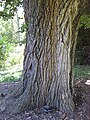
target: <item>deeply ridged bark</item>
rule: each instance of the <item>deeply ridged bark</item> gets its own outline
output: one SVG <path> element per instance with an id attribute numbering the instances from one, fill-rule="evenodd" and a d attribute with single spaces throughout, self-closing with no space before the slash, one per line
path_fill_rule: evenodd
<path id="1" fill-rule="evenodd" d="M 66 112 L 70 112 L 72 111 L 74 107 L 73 100 L 73 77 L 72 73 L 73 59 L 75 47 L 77 33 L 78 23 L 79 18 L 84 8 L 84 5 L 85 1 L 82 3 L 82 0 L 24 0 L 25 19 L 27 24 L 28 24 L 28 28 L 26 36 L 26 44 L 24 61 L 23 76 L 23 93 L 17 100 L 14 104 L 14 112 L 18 112 L 27 109 L 28 106 L 30 109 L 46 105 L 54 107 L 58 109 Z"/>

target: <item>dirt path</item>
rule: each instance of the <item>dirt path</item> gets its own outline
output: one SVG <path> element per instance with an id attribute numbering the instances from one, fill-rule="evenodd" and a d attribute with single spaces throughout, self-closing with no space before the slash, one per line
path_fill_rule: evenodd
<path id="1" fill-rule="evenodd" d="M 78 81 L 76 82 L 75 83 L 75 87 L 76 93 L 74 101 L 75 101 L 76 105 L 76 109 L 73 115 L 69 117 L 68 117 L 66 113 L 63 113 L 59 111 L 53 110 L 53 109 L 49 111 L 45 111 L 45 109 L 43 108 L 39 108 L 41 109 L 36 108 L 35 110 L 31 111 L 25 111 L 25 112 L 20 114 L 16 114 L 12 115 L 13 114 L 7 114 L 4 112 L 5 106 L 3 106 L 4 104 L 4 97 L 6 97 L 9 92 L 10 94 L 11 89 L 13 90 L 17 85 L 19 83 L 4 83 L 0 84 L 0 95 L 2 98 L 2 99 L 0 98 L 0 108 L 1 108 L 3 112 L 1 113 L 0 114 L 0 120 L 90 120 L 90 83 L 89 83 L 90 81 L 88 81 L 88 84 L 84 84 L 87 82 L 85 81 Z M 2 103 L 3 101 L 3 105 Z"/>

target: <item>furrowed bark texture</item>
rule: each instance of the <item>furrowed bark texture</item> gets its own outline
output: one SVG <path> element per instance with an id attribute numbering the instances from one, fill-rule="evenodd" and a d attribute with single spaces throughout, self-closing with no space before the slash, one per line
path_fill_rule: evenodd
<path id="1" fill-rule="evenodd" d="M 24 0 L 25 19 L 28 24 L 28 29 L 26 35 L 26 44 L 24 61 L 23 76 L 23 93 L 16 101 L 13 106 L 14 106 L 14 112 L 18 112 L 24 110 L 28 107 L 31 109 L 36 107 L 40 107 L 44 105 L 46 105 L 51 106 L 63 111 L 68 112 L 72 111 L 74 106 L 72 97 L 73 95 L 73 77 L 72 73 L 73 59 L 74 54 L 75 44 L 77 33 L 78 20 L 84 8 L 85 1 L 79 0 Z"/>

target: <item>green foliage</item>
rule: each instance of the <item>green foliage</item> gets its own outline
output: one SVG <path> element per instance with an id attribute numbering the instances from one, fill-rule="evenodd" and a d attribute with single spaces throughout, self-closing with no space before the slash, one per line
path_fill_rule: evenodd
<path id="1" fill-rule="evenodd" d="M 81 16 L 80 21 L 80 27 L 83 26 L 86 28 L 90 28 L 90 14 L 85 14 L 85 13 Z"/>
<path id="2" fill-rule="evenodd" d="M 86 65 L 80 66 L 82 65 L 77 65 L 75 66 L 74 67 L 74 79 L 76 80 L 80 79 L 78 80 L 85 80 L 90 79 L 90 66 L 84 66 Z"/>
<path id="3" fill-rule="evenodd" d="M 9 76 L 5 76 L 0 78 L 0 82 L 13 82 L 17 81 L 18 78 L 13 76 L 7 75 Z"/>
<path id="4" fill-rule="evenodd" d="M 76 52 L 74 53 L 76 53 L 75 56 L 75 64 L 81 65 L 85 64 L 85 62 L 89 65 L 87 61 L 85 60 L 87 60 L 89 56 L 88 57 L 87 51 L 89 54 L 90 51 L 86 50 L 89 45 L 90 47 L 90 39 L 89 41 L 90 35 L 90 7 L 87 7 L 86 10 L 82 15 L 80 19 L 79 30 L 77 38 Z"/>
<path id="5" fill-rule="evenodd" d="M 18 59 L 17 61 L 16 58 L 13 57 L 10 62 L 11 65 L 14 65 L 18 63 Z"/>
<path id="6" fill-rule="evenodd" d="M 27 25 L 23 24 L 21 28 L 22 20 L 20 24 L 19 21 L 20 23 L 19 19 L 20 20 L 18 16 L 18 7 L 19 9 L 22 5 L 22 1 L 24 0 L 1 0 L 0 3 L 0 18 L 1 16 L 0 21 L 0 82 L 5 82 L 16 81 L 20 78 L 22 71 L 21 73 L 22 68 L 22 64 L 23 58 L 22 54 L 24 49 L 23 43 L 25 43 L 25 39 L 24 41 L 25 36 L 23 32 L 27 29 Z M 23 34 L 20 33 L 19 28 L 20 27 L 21 27 L 20 29 Z M 20 66 L 17 70 L 16 69 L 19 64 Z M 16 70 L 17 71 L 12 71 L 14 70 L 13 69 Z M 13 18 L 15 19 L 10 19 Z M 16 16 L 14 15 L 16 14 Z M 18 17 L 16 18 L 14 17 Z M 23 49 L 22 47 L 23 45 Z M 12 69 L 11 67 L 12 65 Z M 18 19 L 18 22 L 17 20 Z"/>
<path id="7" fill-rule="evenodd" d="M 17 47 L 15 47 L 14 52 L 13 51 L 11 55 L 11 52 L 8 59 L 9 60 L 5 62 L 9 65 L 8 66 L 18 65 L 19 63 L 20 65 L 22 58 L 23 60 L 22 56 L 21 47 L 23 46 L 20 46 L 19 50 L 21 51 L 17 52 L 16 53 L 15 49 L 17 49 Z M 23 49 L 24 49 L 24 48 L 23 47 Z"/>
<path id="8" fill-rule="evenodd" d="M 10 65 L 14 65 L 18 63 L 18 64 L 22 61 L 19 59 L 22 59 L 21 56 L 22 53 L 19 53 L 23 50 L 21 50 L 22 46 L 20 46 L 21 45 L 26 42 L 21 39 L 20 38 L 20 42 L 18 39 L 18 35 L 16 31 L 17 31 L 17 25 L 14 21 L 15 20 L 2 21 L 4 20 L 0 19 L 0 29 L 3 31 L 0 31 L 0 69 L 1 69 L 5 68 L 8 64 L 8 66 Z M 18 52 L 16 52 L 16 48 L 17 50 L 18 49 Z M 23 33 L 23 37 L 24 39 L 24 35 Z M 18 44 L 19 46 L 19 47 L 17 48 Z M 13 23 L 13 21 L 14 22 L 14 26 Z M 19 35 L 21 35 L 20 33 Z"/>
<path id="9" fill-rule="evenodd" d="M 28 25 L 29 24 L 23 23 L 20 29 L 21 34 L 22 33 L 24 32 L 28 29 Z"/>
<path id="10" fill-rule="evenodd" d="M 7 39 L 5 38 L 1 38 L 0 41 L 0 69 L 4 67 L 5 67 L 5 62 L 8 56 L 9 51 L 10 47 L 10 44 L 7 43 Z"/>
<path id="11" fill-rule="evenodd" d="M 5 19 L 13 18 L 13 15 L 14 17 L 16 10 L 17 12 L 18 6 L 19 8 L 22 4 L 23 0 L 1 0 L 0 3 L 0 5 L 2 9 L 0 11 L 0 17 L 3 17 Z"/>
<path id="12" fill-rule="evenodd" d="M 13 32 L 13 28 L 10 24 L 10 21 L 4 22 L 6 21 L 3 22 L 1 18 L 0 20 L 0 29 L 2 29 L 2 31 L 0 33 L 0 69 L 4 68 L 5 66 L 5 61 L 7 60 L 11 47 L 11 46 L 15 46 L 14 41 L 15 43 L 15 37 L 14 39 L 15 35 L 14 36 L 12 30 Z"/>
<path id="13" fill-rule="evenodd" d="M 82 27 L 86 28 L 90 28 L 90 6 L 87 6 L 85 10 L 80 19 L 80 27 L 84 26 Z"/>
<path id="14" fill-rule="evenodd" d="M 5 60 L 4 54 L 1 46 L 0 49 L 0 70 L 3 66 L 4 68 L 5 63 L 4 62 L 4 58 Z"/>

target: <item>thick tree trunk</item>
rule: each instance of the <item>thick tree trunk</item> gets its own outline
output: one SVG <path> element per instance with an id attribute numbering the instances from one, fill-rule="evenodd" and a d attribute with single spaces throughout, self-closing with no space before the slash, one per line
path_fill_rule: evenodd
<path id="1" fill-rule="evenodd" d="M 24 0 L 25 18 L 26 21 L 28 25 L 28 28 L 26 36 L 26 44 L 24 61 L 23 76 L 23 93 L 16 101 L 13 105 L 13 108 L 14 112 L 18 112 L 24 110 L 28 107 L 31 109 L 36 107 L 40 107 L 46 105 L 51 106 L 63 111 L 67 112 L 67 113 L 72 111 L 74 107 L 73 100 L 73 77 L 72 73 L 73 59 L 75 47 L 77 33 L 78 23 L 79 18 L 83 10 L 85 1 L 82 3 L 82 0 Z M 81 8 L 80 3 L 83 4 Z"/>

